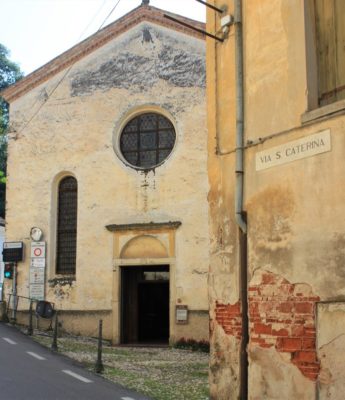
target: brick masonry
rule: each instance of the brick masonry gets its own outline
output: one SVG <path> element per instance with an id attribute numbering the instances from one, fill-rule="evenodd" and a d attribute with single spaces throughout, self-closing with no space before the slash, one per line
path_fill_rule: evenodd
<path id="1" fill-rule="evenodd" d="M 279 352 L 289 353 L 293 364 L 298 367 L 302 374 L 315 382 L 320 370 L 320 364 L 317 359 L 316 348 L 315 309 L 319 297 L 314 295 L 308 285 L 292 284 L 282 277 L 266 271 L 262 276 L 259 284 L 249 286 L 249 314 L 250 344 L 266 348 L 274 347 Z M 227 305 L 216 303 L 216 320 L 223 328 L 226 334 L 241 338 L 241 310 L 240 303 Z"/>
<path id="2" fill-rule="evenodd" d="M 241 340 L 242 334 L 242 321 L 240 303 L 224 305 L 217 302 L 216 305 L 216 320 L 223 328 L 226 334 L 233 336 Z"/>

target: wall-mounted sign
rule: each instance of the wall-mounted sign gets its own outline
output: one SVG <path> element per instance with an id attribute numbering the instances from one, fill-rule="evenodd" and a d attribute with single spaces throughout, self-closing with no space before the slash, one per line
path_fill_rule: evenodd
<path id="1" fill-rule="evenodd" d="M 331 137 L 330 130 L 328 129 L 312 135 L 278 146 L 256 153 L 256 170 L 258 171 L 308 157 L 330 151 L 331 149 Z"/>
<path id="2" fill-rule="evenodd" d="M 187 324 L 188 322 L 188 306 L 184 305 L 176 305 L 176 323 L 179 324 Z"/>
<path id="3" fill-rule="evenodd" d="M 45 280 L 45 268 L 39 267 L 35 267 L 37 268 L 31 268 L 30 271 L 30 284 L 44 284 Z"/>
<path id="4" fill-rule="evenodd" d="M 40 284 L 30 284 L 30 298 L 33 299 L 40 300 L 44 300 L 44 285 Z"/>
<path id="5" fill-rule="evenodd" d="M 46 243 L 44 242 L 32 242 L 31 245 L 31 258 L 45 258 Z"/>
<path id="6" fill-rule="evenodd" d="M 46 253 L 46 243 L 43 241 L 39 242 L 33 241 L 31 244 L 31 249 L 30 272 L 30 298 L 40 300 L 44 300 L 45 286 L 45 271 L 46 261 L 45 257 Z"/>
<path id="7" fill-rule="evenodd" d="M 3 253 L 2 251 L 3 257 L 3 262 L 18 262 L 23 261 L 24 257 L 24 246 L 23 242 L 4 242 L 3 247 Z"/>
<path id="8" fill-rule="evenodd" d="M 43 267 L 44 269 L 45 265 L 45 258 L 31 258 L 30 267 L 35 268 Z"/>

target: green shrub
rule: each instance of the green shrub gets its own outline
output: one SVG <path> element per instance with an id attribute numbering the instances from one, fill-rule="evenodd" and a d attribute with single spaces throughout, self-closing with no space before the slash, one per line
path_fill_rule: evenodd
<path id="1" fill-rule="evenodd" d="M 209 353 L 210 349 L 210 346 L 208 341 L 204 340 L 196 341 L 198 340 L 191 339 L 187 339 L 183 337 L 182 338 L 175 342 L 173 346 L 174 348 L 185 349 L 195 351 L 199 351 L 207 353 Z"/>

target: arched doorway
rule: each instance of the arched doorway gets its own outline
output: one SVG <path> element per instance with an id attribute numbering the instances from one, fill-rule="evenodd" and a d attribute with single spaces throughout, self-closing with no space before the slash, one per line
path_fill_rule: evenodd
<path id="1" fill-rule="evenodd" d="M 125 344 L 148 343 L 168 343 L 169 339 L 169 265 L 148 265 L 131 265 L 121 266 L 121 342 Z M 123 248 L 121 254 L 121 259 L 149 259 L 166 258 L 168 254 L 167 250 L 161 241 L 151 235 L 140 235 L 130 240 Z"/>
<path id="2" fill-rule="evenodd" d="M 176 260 L 175 253 L 176 231 L 181 225 L 179 221 L 157 222 L 122 224 L 107 225 L 107 229 L 114 233 L 113 240 L 113 294 L 112 298 L 113 320 L 113 344 L 140 344 L 149 343 L 156 344 L 169 343 L 174 340 L 176 328 L 175 319 L 175 308 L 177 291 L 180 289 L 176 287 Z"/>

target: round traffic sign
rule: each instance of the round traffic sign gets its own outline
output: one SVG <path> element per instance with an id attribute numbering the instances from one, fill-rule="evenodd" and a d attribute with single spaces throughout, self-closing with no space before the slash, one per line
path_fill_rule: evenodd
<path id="1" fill-rule="evenodd" d="M 35 248 L 34 250 L 34 254 L 37 258 L 38 257 L 42 255 L 42 249 L 40 248 Z"/>

